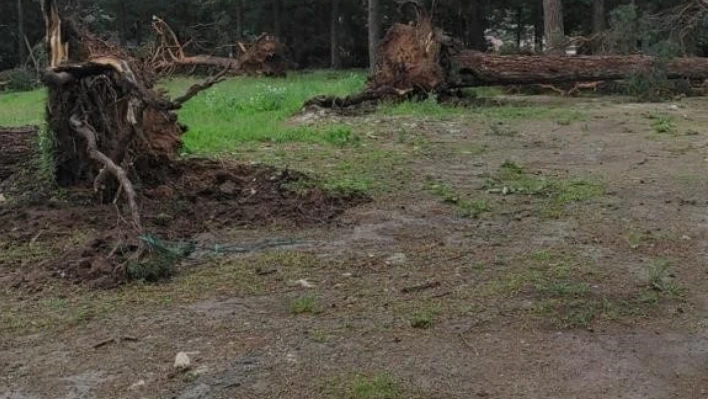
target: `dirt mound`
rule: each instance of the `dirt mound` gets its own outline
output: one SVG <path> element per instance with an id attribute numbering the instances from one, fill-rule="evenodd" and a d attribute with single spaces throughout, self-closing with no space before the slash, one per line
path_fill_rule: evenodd
<path id="1" fill-rule="evenodd" d="M 263 165 L 248 165 L 205 159 L 178 160 L 165 168 L 159 169 L 161 175 L 145 178 L 136 187 L 141 195 L 140 204 L 146 236 L 166 241 L 175 240 L 186 242 L 199 233 L 231 227 L 272 224 L 291 226 L 300 226 L 332 222 L 347 209 L 368 200 L 363 194 L 328 192 L 318 187 L 313 179 L 296 171 L 278 169 Z M 121 217 L 128 211 L 110 203 L 104 205 L 91 188 L 68 190 L 66 199 L 28 202 L 8 202 L 0 207 L 0 252 L 31 243 L 42 248 L 44 239 L 69 236 L 88 237 L 80 240 L 83 244 L 49 250 L 56 258 L 48 261 L 45 257 L 33 264 L 25 258 L 0 258 L 0 272 L 15 271 L 13 281 L 18 286 L 52 276 L 97 287 L 110 287 L 118 285 L 128 277 L 126 267 L 138 246 L 130 232 L 129 222 Z M 0 170 L 10 170 L 11 166 L 1 158 Z"/>

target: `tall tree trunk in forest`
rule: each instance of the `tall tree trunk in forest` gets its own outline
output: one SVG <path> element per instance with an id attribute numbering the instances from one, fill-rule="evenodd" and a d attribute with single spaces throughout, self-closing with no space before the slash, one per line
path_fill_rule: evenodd
<path id="1" fill-rule="evenodd" d="M 24 12 L 22 0 L 17 0 L 17 7 L 18 29 L 18 39 L 17 43 L 18 45 L 18 49 L 19 61 L 20 65 L 24 63 L 26 59 L 26 46 L 25 39 L 24 16 Z"/>
<path id="2" fill-rule="evenodd" d="M 242 0 L 236 0 L 236 40 L 238 41 L 242 40 L 243 34 L 243 5 Z"/>
<path id="3" fill-rule="evenodd" d="M 127 20 L 127 16 L 125 2 L 120 0 L 119 5 L 119 37 L 121 46 L 125 47 L 127 44 L 127 26 L 126 28 Z"/>
<path id="4" fill-rule="evenodd" d="M 339 51 L 339 4 L 340 0 L 331 0 L 331 14 L 330 37 L 331 64 L 331 68 L 336 69 L 341 68 L 341 59 Z"/>
<path id="5" fill-rule="evenodd" d="M 535 12 L 534 25 L 534 40 L 535 52 L 539 54 L 543 52 L 544 25 L 543 0 L 536 0 Z"/>
<path id="6" fill-rule="evenodd" d="M 275 37 L 282 40 L 282 36 L 281 15 L 280 16 L 281 7 L 280 0 L 273 0 L 273 19 L 274 29 L 273 33 Z"/>
<path id="7" fill-rule="evenodd" d="M 544 15 L 545 35 L 548 53 L 554 55 L 561 55 L 565 54 L 565 39 L 563 13 L 562 0 L 544 0 Z"/>
<path id="8" fill-rule="evenodd" d="M 368 0 L 368 19 L 369 53 L 369 60 L 371 71 L 375 73 L 378 52 L 378 48 L 381 32 L 380 4 L 379 0 Z"/>
<path id="9" fill-rule="evenodd" d="M 466 29 L 467 31 L 466 44 L 467 48 L 483 51 L 487 51 L 487 43 L 484 32 L 485 30 L 485 21 L 482 8 L 479 0 L 472 0 L 469 4 L 466 14 L 467 14 L 467 25 Z"/>
<path id="10" fill-rule="evenodd" d="M 518 7 L 516 11 L 516 44 L 517 50 L 521 51 L 524 26 L 523 23 L 523 7 Z"/>
<path id="11" fill-rule="evenodd" d="M 605 0 L 593 0 L 593 33 L 592 50 L 594 55 L 602 51 L 602 40 L 600 36 L 606 29 L 605 8 Z"/>

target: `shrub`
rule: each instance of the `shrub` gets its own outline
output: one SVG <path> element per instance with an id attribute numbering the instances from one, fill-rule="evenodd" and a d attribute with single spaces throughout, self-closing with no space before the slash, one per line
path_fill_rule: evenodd
<path id="1" fill-rule="evenodd" d="M 32 90 L 38 86 L 38 83 L 34 72 L 26 68 L 16 68 L 1 72 L 0 73 L 0 82 L 6 82 L 5 90 L 14 91 L 28 91 Z"/>

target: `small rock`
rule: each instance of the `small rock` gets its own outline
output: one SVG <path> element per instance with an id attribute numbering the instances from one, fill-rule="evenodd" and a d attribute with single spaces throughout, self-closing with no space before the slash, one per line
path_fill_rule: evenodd
<path id="1" fill-rule="evenodd" d="M 178 370 L 186 370 L 190 368 L 191 364 L 190 358 L 189 357 L 187 353 L 183 352 L 179 352 L 176 356 L 174 364 L 174 368 Z"/>
<path id="2" fill-rule="evenodd" d="M 289 363 L 294 364 L 298 362 L 297 356 L 293 353 L 291 352 L 286 355 L 286 361 Z"/>
<path id="3" fill-rule="evenodd" d="M 0 193 L 0 204 L 1 204 L 7 201 L 5 196 L 3 195 L 5 194 Z"/>
<path id="4" fill-rule="evenodd" d="M 351 277 L 354 275 L 351 273 L 343 273 L 342 276 L 345 277 Z"/>
<path id="5" fill-rule="evenodd" d="M 236 185 L 232 181 L 228 181 L 224 183 L 219 187 L 220 192 L 226 195 L 234 195 L 237 189 Z"/>
<path id="6" fill-rule="evenodd" d="M 195 377 L 198 376 L 208 373 L 209 369 L 207 366 L 201 366 L 194 370 L 195 371 L 190 372 L 190 375 L 195 376 Z"/>
<path id="7" fill-rule="evenodd" d="M 138 381 L 130 386 L 130 390 L 136 390 L 145 386 L 146 384 L 146 382 L 142 379 Z"/>
<path id="8" fill-rule="evenodd" d="M 313 288 L 316 286 L 305 279 L 299 279 L 301 280 L 294 281 L 289 284 L 292 286 L 300 286 L 304 288 Z"/>
<path id="9" fill-rule="evenodd" d="M 670 110 L 677 111 L 679 110 L 679 106 L 675 104 L 671 104 L 673 105 L 669 105 L 668 107 Z"/>
<path id="10" fill-rule="evenodd" d="M 691 239 L 691 237 L 687 235 L 683 235 L 682 238 L 682 240 L 686 241 L 690 241 Z"/>
<path id="11" fill-rule="evenodd" d="M 386 262 L 387 265 L 391 265 L 395 266 L 402 265 L 406 263 L 407 259 L 406 255 L 403 253 L 395 253 L 387 258 L 385 262 Z"/>

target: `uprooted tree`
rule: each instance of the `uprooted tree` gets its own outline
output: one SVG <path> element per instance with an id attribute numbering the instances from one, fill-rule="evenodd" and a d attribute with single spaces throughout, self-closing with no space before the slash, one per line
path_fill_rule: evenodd
<path id="1" fill-rule="evenodd" d="M 432 93 L 446 93 L 458 88 L 481 86 L 540 84 L 561 84 L 619 80 L 628 78 L 635 74 L 645 72 L 660 66 L 668 79 L 690 79 L 701 80 L 708 79 L 708 58 L 679 58 L 664 60 L 653 57 L 637 55 L 633 56 L 499 56 L 461 48 L 454 40 L 435 27 L 427 14 L 419 10 L 418 18 L 411 24 L 396 24 L 389 30 L 380 44 L 376 70 L 370 77 L 364 92 L 343 98 L 320 96 L 307 101 L 305 105 L 317 105 L 327 107 L 346 107 L 365 102 L 386 99 L 401 99 Z"/>
<path id="2" fill-rule="evenodd" d="M 201 69 L 227 69 L 230 74 L 259 75 L 279 77 L 285 75 L 288 69 L 287 52 L 285 47 L 276 37 L 266 34 L 262 34 L 249 44 L 238 42 L 238 58 L 229 58 L 206 55 L 186 55 L 185 45 L 180 42 L 173 29 L 163 20 L 153 15 L 152 26 L 157 38 L 149 65 L 161 74 L 170 74 L 176 71 L 185 72 Z"/>
<path id="3" fill-rule="evenodd" d="M 134 183 L 159 180 L 177 157 L 182 144 L 181 137 L 187 128 L 179 123 L 175 111 L 196 94 L 220 81 L 224 72 L 192 87 L 184 95 L 172 100 L 155 88 L 155 74 L 150 68 L 133 58 L 121 48 L 99 40 L 70 19 L 62 19 L 55 0 L 43 0 L 42 4 L 46 25 L 47 51 L 50 56 L 50 65 L 45 74 L 44 80 L 48 88 L 47 116 L 49 128 L 53 135 L 53 158 L 56 183 L 64 187 L 88 186 L 93 188 L 104 201 L 126 199 L 130 209 L 130 224 L 136 235 L 143 230 Z"/>

